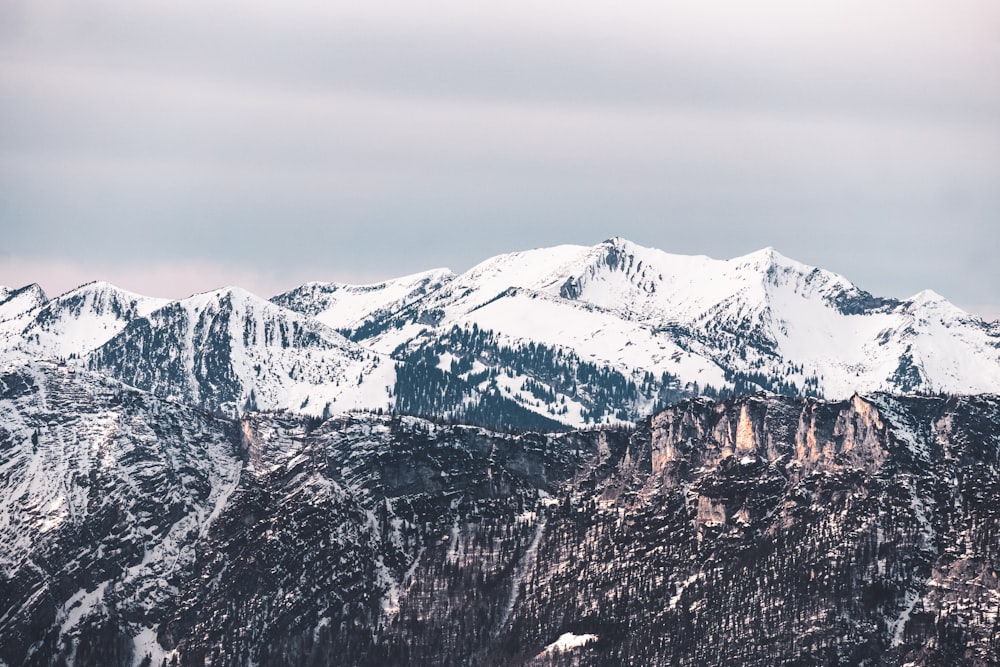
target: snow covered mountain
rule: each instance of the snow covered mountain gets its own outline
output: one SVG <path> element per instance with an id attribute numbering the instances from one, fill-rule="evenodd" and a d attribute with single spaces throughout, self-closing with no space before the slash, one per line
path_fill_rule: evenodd
<path id="1" fill-rule="evenodd" d="M 7 322 L 16 321 L 26 313 L 45 304 L 47 297 L 37 284 L 31 284 L 20 288 L 11 288 L 0 285 L 0 327 L 4 327 Z"/>
<path id="2" fill-rule="evenodd" d="M 721 397 L 764 390 L 787 395 L 844 398 L 856 392 L 940 392 L 966 394 L 1000 391 L 1000 323 L 983 323 L 928 290 L 906 300 L 872 296 L 836 274 L 791 260 L 769 248 L 729 260 L 668 254 L 615 237 L 592 247 L 567 245 L 498 255 L 457 276 L 442 268 L 372 285 L 310 283 L 265 301 L 235 287 L 176 301 L 146 298 L 103 283 L 91 283 L 49 301 L 36 286 L 0 292 L 0 356 L 28 358 L 85 358 L 89 367 L 160 395 L 231 413 L 251 408 L 292 410 L 318 416 L 353 409 L 386 409 L 438 419 L 466 421 L 498 429 L 554 429 L 585 425 L 633 422 L 681 398 L 698 395 Z"/>
<path id="3" fill-rule="evenodd" d="M 421 362 L 459 375 L 483 392 L 495 390 L 530 410 L 572 424 L 633 420 L 672 399 L 695 394 L 723 395 L 763 389 L 790 395 L 822 395 L 839 399 L 858 391 L 990 392 L 1000 389 L 1000 328 L 965 313 L 928 291 L 903 300 L 876 297 L 853 285 L 844 277 L 791 260 L 769 248 L 730 260 L 674 255 L 615 238 L 592 247 L 559 246 L 492 257 L 401 308 L 350 314 L 360 325 L 346 332 L 353 340 L 401 359 Z M 307 312 L 319 312 L 302 289 L 292 307 Z"/>
<path id="4" fill-rule="evenodd" d="M 131 321 L 121 332 L 88 356 L 89 367 L 161 396 L 233 414 L 241 411 L 286 409 L 313 415 L 327 415 L 354 409 L 389 409 L 390 392 L 395 382 L 394 362 L 383 355 L 363 348 L 318 321 L 259 298 L 241 288 L 229 287 L 169 303 L 145 316 Z"/>
<path id="5" fill-rule="evenodd" d="M 50 362 L 25 362 L 0 366 L 0 605 L 0 660 L 5 664 L 133 664 L 115 652 L 155 645 L 159 609 L 177 593 L 175 587 L 196 560 L 195 536 L 203 536 L 239 479 L 241 463 L 232 444 L 239 441 L 236 426 L 188 406 L 161 401 L 101 375 Z M 116 642 L 117 629 L 107 633 L 108 616 L 119 610 L 128 616 L 132 634 Z"/>
<path id="6" fill-rule="evenodd" d="M 46 300 L 45 295 L 37 285 L 31 285 L 13 292 L 0 305 L 0 319 L 7 317 L 0 325 L 0 354 L 15 355 L 30 358 L 66 358 L 83 356 L 106 342 L 123 330 L 128 323 L 151 312 L 169 301 L 131 293 L 101 280 L 86 284 L 50 300 Z"/>
<path id="7" fill-rule="evenodd" d="M 271 301 L 281 306 L 306 314 L 335 329 L 356 329 L 362 327 L 365 321 L 371 319 L 377 321 L 391 316 L 404 307 L 441 288 L 453 279 L 455 275 L 446 269 L 437 269 L 375 284 L 363 285 L 311 282 L 272 298 Z"/>
<path id="8" fill-rule="evenodd" d="M 928 290 L 908 299 L 879 299 L 832 273 L 800 264 L 768 249 L 727 261 L 673 255 L 614 238 L 592 247 L 562 246 L 497 256 L 456 277 L 443 269 L 367 286 L 312 283 L 267 301 L 234 286 L 175 301 L 146 298 L 98 281 L 49 300 L 37 285 L 0 290 L 0 665 L 226 665 L 487 665 L 780 664 L 991 665 L 1000 651 L 1000 551 L 1000 323 L 983 323 Z M 572 432 L 569 425 L 611 425 Z"/>

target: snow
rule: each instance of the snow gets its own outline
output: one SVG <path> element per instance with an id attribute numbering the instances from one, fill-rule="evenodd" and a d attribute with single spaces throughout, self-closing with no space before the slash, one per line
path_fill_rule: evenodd
<path id="1" fill-rule="evenodd" d="M 801 387 L 807 378 L 819 378 L 819 389 L 829 398 L 845 398 L 857 391 L 893 390 L 891 379 L 908 348 L 933 387 L 965 394 L 1000 390 L 1000 352 L 989 330 L 933 292 L 926 291 L 897 307 L 849 315 L 834 305 L 837 296 L 861 294 L 845 277 L 790 260 L 770 248 L 729 260 L 673 255 L 616 238 L 595 247 L 564 246 L 499 256 L 483 263 L 453 281 L 426 305 L 448 313 L 439 328 L 457 324 L 495 330 L 507 341 L 533 341 L 573 348 L 582 358 L 622 369 L 639 369 L 676 374 L 684 381 L 724 386 L 718 359 L 720 341 L 689 340 L 681 349 L 675 335 L 663 326 L 669 322 L 698 333 L 711 326 L 743 328 L 756 322 L 773 338 L 781 355 L 779 360 L 759 359 L 774 376 L 795 381 Z M 575 299 L 561 298 L 560 289 L 572 277 L 580 295 Z M 788 373 L 788 365 L 802 366 L 802 373 Z"/>
<path id="2" fill-rule="evenodd" d="M 305 312 L 314 311 L 317 320 L 333 328 L 350 328 L 359 325 L 372 314 L 381 311 L 394 312 L 420 298 L 429 290 L 438 288 L 454 278 L 454 274 L 446 268 L 438 268 L 378 283 L 363 285 L 312 282 L 281 295 L 274 297 L 273 301 L 297 310 L 302 307 Z"/>
<path id="3" fill-rule="evenodd" d="M 511 592 L 504 610 L 497 624 L 497 631 L 504 626 L 512 613 L 526 572 L 534 565 L 538 549 L 546 527 L 546 520 L 544 516 L 537 520 L 532 539 L 517 567 L 512 578 Z"/>
<path id="4" fill-rule="evenodd" d="M 74 593 L 58 611 L 55 619 L 61 635 L 75 645 L 81 623 L 100 609 L 106 594 L 115 596 L 121 606 L 148 612 L 163 605 L 166 597 L 178 592 L 166 584 L 180 568 L 190 567 L 196 555 L 192 535 L 204 535 L 238 482 L 242 464 L 225 435 L 205 439 L 202 429 L 207 416 L 174 403 L 160 402 L 147 412 L 135 413 L 117 398 L 132 390 L 99 374 L 43 361 L 5 367 L 3 372 L 25 374 L 38 389 L 0 400 L 0 417 L 5 437 L 14 435 L 0 465 L 0 539 L 3 546 L 2 566 L 5 571 L 31 564 L 32 553 L 52 538 L 45 533 L 84 527 L 108 501 L 123 507 L 122 530 L 116 529 L 115 540 L 144 546 L 141 561 L 130 566 L 110 581 Z M 164 508 L 182 509 L 171 524 L 151 515 L 142 498 L 154 487 Z M 140 658 L 148 650 L 158 665 L 163 653 L 155 651 L 155 630 L 134 628 Z M 94 486 L 79 481 L 100 478 L 102 494 L 113 494 L 109 499 L 94 497 Z M 182 449 L 167 445 L 172 431 L 186 445 Z M 147 422 L 156 419 L 163 430 L 158 435 Z M 95 553 L 84 553 L 77 558 L 98 558 L 101 546 Z M 37 429 L 40 435 L 34 443 L 31 436 Z"/>
<path id="5" fill-rule="evenodd" d="M 44 293 L 38 285 L 34 284 L 17 289 L 12 289 L 5 287 L 0 287 L 0 327 L 13 321 L 14 325 L 27 313 L 43 305 L 47 300 Z"/>
<path id="6" fill-rule="evenodd" d="M 99 347 L 122 331 L 133 318 L 145 316 L 168 302 L 168 300 L 142 296 L 119 288 L 103 281 L 97 281 L 77 288 L 22 313 L 5 326 L 0 326 L 0 347 L 6 347 L 8 351 L 25 355 L 32 358 L 67 358 L 73 355 L 82 356 Z M 12 329 L 12 321 L 24 326 Z"/>
<path id="7" fill-rule="evenodd" d="M 546 646 L 543 653 L 548 653 L 565 652 L 585 646 L 590 643 L 598 641 L 597 635 L 591 634 L 583 634 L 579 635 L 569 632 L 563 634 L 555 641 Z"/>
<path id="8" fill-rule="evenodd" d="M 141 629 L 139 633 L 134 636 L 133 641 L 134 650 L 133 657 L 133 667 L 138 667 L 144 660 L 147 656 L 151 658 L 150 664 L 155 667 L 169 661 L 175 655 L 175 651 L 168 651 L 162 648 L 158 642 L 156 636 L 156 630 L 150 627 L 146 627 Z"/>
<path id="9" fill-rule="evenodd" d="M 395 363 L 392 359 L 357 345 L 329 327 L 307 316 L 272 303 L 234 286 L 195 295 L 170 304 L 148 316 L 153 334 L 142 341 L 134 342 L 148 359 L 182 357 L 183 378 L 159 377 L 155 389 L 179 400 L 199 401 L 203 391 L 213 391 L 213 387 L 202 380 L 195 363 L 202 350 L 228 347 L 229 370 L 221 369 L 224 375 L 235 379 L 239 399 L 227 407 L 230 412 L 240 411 L 252 392 L 257 408 L 263 410 L 285 409 L 318 416 L 327 411 L 331 414 L 356 410 L 387 409 L 390 405 L 389 393 L 395 382 Z M 179 341 L 170 333 L 179 329 L 184 332 Z"/>
<path id="10" fill-rule="evenodd" d="M 900 614 L 894 621 L 890 621 L 887 625 L 892 639 L 891 644 L 893 647 L 900 646 L 904 640 L 905 627 L 916 605 L 920 599 L 919 593 L 910 589 L 906 594 L 903 605 L 903 609 Z"/>
<path id="11" fill-rule="evenodd" d="M 75 629 L 82 619 L 103 604 L 103 600 L 108 582 L 103 582 L 91 590 L 81 589 L 71 597 L 56 614 L 56 622 L 60 624 L 60 638 Z"/>
<path id="12" fill-rule="evenodd" d="M 709 360 L 687 353 L 666 336 L 659 335 L 650 326 L 623 320 L 611 312 L 586 309 L 573 302 L 527 292 L 520 293 L 491 303 L 465 316 L 456 319 L 454 323 L 470 327 L 474 323 L 481 329 L 491 329 L 500 334 L 505 342 L 533 342 L 571 349 L 584 360 L 635 368 L 644 368 L 656 371 L 684 372 L 690 375 L 705 374 L 706 381 L 724 382 L 721 369 Z"/>
<path id="13" fill-rule="evenodd" d="M 845 298 L 864 303 L 867 297 L 842 276 L 794 261 L 769 248 L 728 260 L 670 254 L 615 238 L 592 247 L 566 245 L 505 254 L 484 261 L 422 299 L 419 309 L 444 315 L 433 326 L 414 317 L 366 341 L 366 345 L 387 353 L 401 344 L 430 339 L 455 325 L 493 330 L 502 344 L 516 346 L 536 342 L 573 351 L 582 359 L 629 374 L 648 371 L 659 377 L 664 371 L 678 377 L 682 383 L 726 387 L 724 367 L 749 373 L 757 371 L 804 388 L 809 380 L 827 398 L 846 398 L 855 393 L 897 389 L 894 377 L 903 355 L 909 353 L 927 378 L 927 386 L 964 393 L 1000 390 L 1000 357 L 995 334 L 929 290 L 907 301 L 852 314 L 836 305 Z M 773 342 L 778 356 L 743 348 L 750 330 Z M 562 297 L 563 287 L 570 282 L 576 291 L 575 298 Z M 564 416 L 565 422 L 578 423 L 573 416 Z"/>
<path id="14" fill-rule="evenodd" d="M 431 307 L 443 309 L 449 316 L 465 314 L 483 305 L 505 291 L 513 287 L 540 289 L 548 287 L 558 290 L 558 281 L 565 276 L 568 269 L 577 263 L 592 249 L 584 246 L 562 245 L 557 247 L 536 249 L 500 255 L 482 262 L 456 278 L 432 302 Z"/>

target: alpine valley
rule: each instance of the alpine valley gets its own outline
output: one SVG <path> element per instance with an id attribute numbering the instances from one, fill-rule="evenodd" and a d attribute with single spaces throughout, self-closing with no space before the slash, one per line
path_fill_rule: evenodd
<path id="1" fill-rule="evenodd" d="M 442 268 L 373 285 L 309 283 L 268 300 L 233 286 L 175 301 L 146 297 L 97 281 L 49 300 L 37 285 L 0 289 L 0 665 L 999 665 L 1000 646 L 1000 324 L 971 316 L 929 290 L 906 299 L 876 297 L 835 274 L 788 259 L 770 248 L 730 260 L 674 255 L 615 238 L 592 247 L 562 246 L 495 256 L 458 276 Z"/>

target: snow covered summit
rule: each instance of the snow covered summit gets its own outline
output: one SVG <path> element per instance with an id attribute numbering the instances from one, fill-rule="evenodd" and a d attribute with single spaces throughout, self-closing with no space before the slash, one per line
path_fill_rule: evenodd
<path id="1" fill-rule="evenodd" d="M 288 410 L 317 415 L 352 409 L 388 409 L 442 419 L 466 419 L 495 428 L 554 428 L 600 423 L 632 422 L 666 404 L 691 395 L 715 396 L 760 391 L 841 399 L 860 391 L 973 393 L 1000 392 L 1000 324 L 982 322 L 928 289 L 908 299 L 879 297 L 866 292 L 841 275 L 794 261 L 770 247 L 728 260 L 673 254 L 615 237 L 593 246 L 565 245 L 502 254 L 483 261 L 458 275 L 441 268 L 369 285 L 311 282 L 266 301 L 235 286 L 175 301 L 143 297 L 97 281 L 48 301 L 38 286 L 0 289 L 0 355 L 9 358 L 83 358 L 89 367 L 160 395 L 231 413 L 251 408 Z"/>

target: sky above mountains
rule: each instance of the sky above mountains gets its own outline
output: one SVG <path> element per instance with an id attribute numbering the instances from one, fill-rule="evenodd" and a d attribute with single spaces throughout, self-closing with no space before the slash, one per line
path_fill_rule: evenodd
<path id="1" fill-rule="evenodd" d="M 495 253 L 563 243 L 593 244 L 615 235 L 670 252 L 732 257 L 769 245 L 798 260 L 836 271 L 876 294 L 904 297 L 929 287 L 976 314 L 1000 317 L 1000 224 L 1000 7 L 993 0 L 846 2 L 595 3 L 364 2 L 166 2 L 7 0 L 0 10 L 0 285 L 38 282 L 52 294 L 98 277 L 142 293 L 174 297 L 235 283 L 267 296 L 307 280 L 368 282 L 443 265 L 459 272 Z"/>

